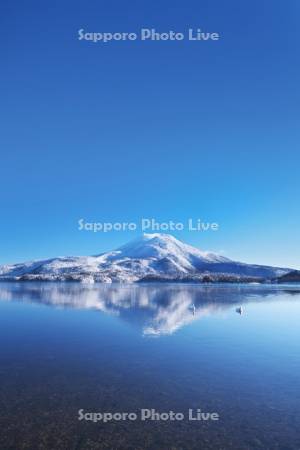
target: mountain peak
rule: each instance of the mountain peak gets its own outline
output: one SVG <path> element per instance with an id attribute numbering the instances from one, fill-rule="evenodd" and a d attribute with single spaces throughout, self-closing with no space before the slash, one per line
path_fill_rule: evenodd
<path id="1" fill-rule="evenodd" d="M 124 245 L 119 248 L 122 249 L 129 246 L 135 246 L 139 244 L 143 245 L 156 244 L 161 244 L 176 243 L 179 245 L 184 245 L 182 242 L 173 236 L 169 234 L 161 233 L 143 233 L 143 234 L 136 238 L 128 242 Z"/>
<path id="2" fill-rule="evenodd" d="M 143 233 L 140 238 L 135 239 L 138 240 L 147 241 L 155 239 L 156 241 L 167 242 L 182 242 L 173 236 L 173 235 L 165 233 Z"/>
<path id="3" fill-rule="evenodd" d="M 226 259 L 221 256 L 211 253 L 202 251 L 179 240 L 170 234 L 160 233 L 151 233 L 153 234 L 144 233 L 143 235 L 127 243 L 116 250 L 117 257 L 127 258 L 144 259 L 153 258 L 160 259 L 167 258 L 175 261 L 185 268 L 190 268 L 195 258 L 204 262 L 215 262 Z"/>
<path id="4" fill-rule="evenodd" d="M 148 239 L 156 238 L 167 239 L 176 239 L 173 235 L 165 233 L 143 233 L 142 236 Z"/>
<path id="5" fill-rule="evenodd" d="M 122 256 L 133 258 L 135 258 L 164 257 L 162 249 L 172 251 L 175 249 L 169 248 L 175 246 L 180 246 L 185 245 L 174 237 L 168 234 L 158 233 L 151 233 L 153 234 L 144 233 L 139 237 L 131 241 L 117 249 L 117 251 L 122 253 Z"/>

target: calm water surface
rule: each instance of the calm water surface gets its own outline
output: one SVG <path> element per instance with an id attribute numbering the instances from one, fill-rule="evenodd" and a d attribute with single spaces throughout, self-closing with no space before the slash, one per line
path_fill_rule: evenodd
<path id="1" fill-rule="evenodd" d="M 217 285 L 209 286 L 171 284 L 129 285 L 94 285 L 43 283 L 0 283 L 0 450 L 21 449 L 266 449 L 300 449 L 300 286 Z M 97 412 L 140 412 L 140 408 L 153 408 L 160 412 L 171 411 L 186 413 L 190 408 L 219 413 L 220 421 L 129 421 L 102 423 L 78 421 L 78 410 Z"/>

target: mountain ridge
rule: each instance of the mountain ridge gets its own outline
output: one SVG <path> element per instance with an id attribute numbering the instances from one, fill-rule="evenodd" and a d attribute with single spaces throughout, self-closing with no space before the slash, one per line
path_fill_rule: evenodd
<path id="1" fill-rule="evenodd" d="M 144 234 L 140 237 L 131 241 L 112 251 L 93 256 L 72 256 L 54 258 L 9 265 L 0 265 L 0 280 L 13 280 L 18 281 L 35 280 L 48 281 L 119 282 L 164 281 L 196 281 L 201 282 L 206 281 L 258 281 L 271 280 L 287 274 L 293 270 L 291 269 L 238 262 L 212 252 L 206 252 L 183 242 L 168 234 L 152 233 L 154 234 Z"/>

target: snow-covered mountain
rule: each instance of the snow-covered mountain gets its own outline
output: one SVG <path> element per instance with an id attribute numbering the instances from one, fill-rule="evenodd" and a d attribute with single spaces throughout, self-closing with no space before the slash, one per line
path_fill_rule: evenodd
<path id="1" fill-rule="evenodd" d="M 0 265 L 0 280 L 25 280 L 66 281 L 70 280 L 88 282 L 131 282 L 160 280 L 183 281 L 257 281 L 279 277 L 291 271 L 291 269 L 248 264 L 233 261 L 220 255 L 203 251 L 182 242 L 167 234 L 145 234 L 140 238 L 136 239 L 113 251 L 94 256 L 82 257 L 62 257 L 11 265 Z"/>

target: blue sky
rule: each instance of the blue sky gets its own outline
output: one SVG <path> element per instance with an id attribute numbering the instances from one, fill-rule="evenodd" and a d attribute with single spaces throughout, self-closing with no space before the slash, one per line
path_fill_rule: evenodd
<path id="1" fill-rule="evenodd" d="M 54 1 L 45 3 L 30 1 L 1 1 L 1 29 L 2 89 L 0 109 L 3 128 L 0 138 L 1 158 L 1 178 L 0 264 L 70 254 L 94 254 L 114 248 L 135 237 L 137 233 L 119 232 L 102 234 L 77 231 L 80 217 L 92 222 L 138 221 L 143 217 L 154 217 L 158 220 L 186 221 L 190 217 L 221 224 L 219 232 L 177 232 L 177 237 L 201 248 L 224 253 L 229 257 L 248 262 L 272 264 L 300 268 L 299 209 L 300 118 L 299 1 L 254 0 L 246 2 L 230 0 L 165 1 L 161 2 L 139 1 Z M 143 27 L 184 32 L 189 28 L 220 32 L 221 38 L 219 42 L 113 42 L 106 44 L 78 41 L 77 34 L 80 27 L 90 31 L 124 31 L 137 32 Z"/>

